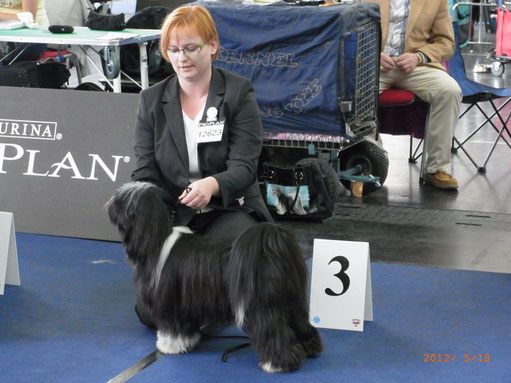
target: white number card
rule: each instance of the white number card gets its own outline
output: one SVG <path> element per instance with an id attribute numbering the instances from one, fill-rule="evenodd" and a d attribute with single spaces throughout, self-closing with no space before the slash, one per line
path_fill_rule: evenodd
<path id="1" fill-rule="evenodd" d="M 316 327 L 346 330 L 363 331 L 364 321 L 373 321 L 371 280 L 369 246 L 368 242 L 360 242 L 314 239 L 312 270 L 310 308 L 310 321 Z"/>
<path id="2" fill-rule="evenodd" d="M 216 142 L 221 141 L 222 136 L 224 127 L 224 121 L 211 121 L 213 122 L 199 123 L 198 128 L 196 142 L 199 143 L 212 142 Z"/>
<path id="3" fill-rule="evenodd" d="M 20 281 L 16 243 L 14 222 L 13 213 L 0 212 L 0 295 L 4 294 L 4 288 L 5 284 L 15 285 L 20 286 Z"/>

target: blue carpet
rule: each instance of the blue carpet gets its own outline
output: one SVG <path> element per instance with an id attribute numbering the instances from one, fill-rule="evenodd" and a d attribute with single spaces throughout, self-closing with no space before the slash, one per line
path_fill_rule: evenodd
<path id="1" fill-rule="evenodd" d="M 372 263 L 373 300 L 375 321 L 366 323 L 363 332 L 320 330 L 326 350 L 319 358 L 308 360 L 300 370 L 291 374 L 268 375 L 257 368 L 257 357 L 250 347 L 232 354 L 226 364 L 219 359 L 225 349 L 243 341 L 220 339 L 206 339 L 189 355 L 163 357 L 132 378 L 129 382 L 265 382 L 269 381 L 300 382 L 508 382 L 511 356 L 511 275 Z M 133 312 L 134 301 L 130 267 L 126 263 L 122 247 L 117 243 L 24 234 L 17 234 L 17 241 L 22 287 L 6 286 L 5 295 L 0 297 L 0 381 L 7 383 L 31 382 L 105 382 L 155 350 L 155 334 L 139 324 Z M 426 353 L 456 356 L 451 362 L 424 362 Z M 465 354 L 472 356 L 482 354 L 482 363 L 477 356 L 472 362 L 465 362 Z M 490 362 L 484 362 L 484 354 L 489 354 Z M 231 327 L 223 332 L 238 332 Z"/>

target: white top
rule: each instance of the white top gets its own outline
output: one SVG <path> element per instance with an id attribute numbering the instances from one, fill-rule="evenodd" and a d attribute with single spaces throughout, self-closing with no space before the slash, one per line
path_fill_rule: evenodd
<path id="1" fill-rule="evenodd" d="M 200 179 L 201 175 L 200 174 L 198 156 L 196 139 L 197 139 L 198 126 L 203 114 L 205 106 L 205 102 L 197 115 L 193 120 L 182 110 L 187 147 L 189 161 L 189 165 L 190 183 Z"/>
<path id="2" fill-rule="evenodd" d="M 193 120 L 183 111 L 182 111 L 184 126 L 189 162 L 189 182 L 191 183 L 201 178 L 199 167 L 197 144 L 196 140 L 197 140 L 198 125 L 204 113 L 205 103 L 204 104 L 197 115 Z M 204 213 L 212 210 L 211 208 L 207 207 L 197 210 L 197 213 L 201 212 Z"/>

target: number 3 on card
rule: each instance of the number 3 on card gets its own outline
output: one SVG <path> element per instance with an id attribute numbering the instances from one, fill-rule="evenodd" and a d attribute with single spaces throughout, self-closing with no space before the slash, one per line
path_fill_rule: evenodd
<path id="1" fill-rule="evenodd" d="M 341 269 L 338 273 L 333 275 L 341 281 L 343 285 L 343 289 L 340 293 L 336 293 L 329 288 L 326 288 L 325 291 L 326 294 L 332 296 L 339 296 L 343 294 L 348 290 L 350 283 L 350 278 L 346 272 L 349 266 L 349 262 L 348 259 L 342 256 L 336 256 L 329 262 L 329 266 L 333 262 L 337 262 L 341 265 Z"/>
<path id="2" fill-rule="evenodd" d="M 311 317 L 311 323 L 317 327 L 348 330 L 363 331 L 364 320 L 373 321 L 369 244 L 365 242 L 342 241 L 315 239 L 314 244 L 312 270 L 310 309 Z"/>

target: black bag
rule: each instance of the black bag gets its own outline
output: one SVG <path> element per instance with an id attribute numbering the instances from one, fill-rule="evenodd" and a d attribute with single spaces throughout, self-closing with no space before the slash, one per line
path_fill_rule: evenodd
<path id="1" fill-rule="evenodd" d="M 63 84 L 67 82 L 71 75 L 65 64 L 54 62 L 39 63 L 34 61 L 20 61 L 10 65 L 0 66 L 0 85 L 5 86 L 43 88 L 60 88 Z"/>
<path id="2" fill-rule="evenodd" d="M 95 91 L 104 92 L 105 90 L 96 84 L 91 82 L 83 82 L 74 88 L 74 90 L 87 91 Z"/>
<path id="3" fill-rule="evenodd" d="M 160 29 L 164 18 L 173 10 L 167 7 L 157 6 L 150 6 L 134 14 L 127 22 L 127 28 L 154 29 Z M 174 73 L 172 66 L 162 58 L 160 50 L 160 39 L 149 41 L 147 46 L 148 66 L 148 73 L 151 78 L 158 81 Z M 121 69 L 130 76 L 140 76 L 139 48 L 137 44 L 130 44 L 121 46 L 120 51 Z"/>
<path id="4" fill-rule="evenodd" d="M 91 10 L 88 15 L 85 24 L 88 27 L 92 30 L 111 31 L 120 31 L 126 29 L 125 17 L 124 13 L 116 14 L 100 14 L 93 10 Z"/>
<path id="5" fill-rule="evenodd" d="M 274 218 L 279 219 L 297 219 L 321 222 L 329 218 L 333 215 L 334 207 L 334 199 L 328 189 L 324 174 L 318 162 L 314 161 L 307 161 L 302 163 L 298 162 L 293 166 L 287 167 L 269 163 L 263 163 L 264 197 L 267 207 Z"/>

